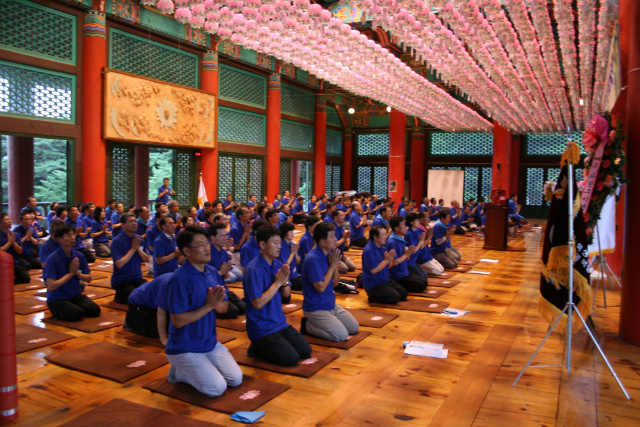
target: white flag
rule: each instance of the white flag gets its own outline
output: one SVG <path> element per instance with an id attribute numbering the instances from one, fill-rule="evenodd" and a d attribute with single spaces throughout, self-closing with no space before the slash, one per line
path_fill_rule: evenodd
<path id="1" fill-rule="evenodd" d="M 202 176 L 200 176 L 197 199 L 197 203 L 200 209 L 204 207 L 204 203 L 208 201 L 203 181 Z"/>

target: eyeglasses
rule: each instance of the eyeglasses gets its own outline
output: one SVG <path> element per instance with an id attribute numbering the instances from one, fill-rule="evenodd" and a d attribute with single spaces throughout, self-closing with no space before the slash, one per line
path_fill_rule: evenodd
<path id="1" fill-rule="evenodd" d="M 191 246 L 187 246 L 187 248 L 196 249 L 198 249 L 208 247 L 210 246 L 210 244 L 209 242 L 205 242 L 198 245 Z"/>

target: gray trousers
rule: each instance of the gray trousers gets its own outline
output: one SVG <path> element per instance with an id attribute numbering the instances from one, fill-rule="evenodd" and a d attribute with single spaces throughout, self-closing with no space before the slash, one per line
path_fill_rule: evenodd
<path id="1" fill-rule="evenodd" d="M 328 341 L 341 342 L 346 341 L 349 335 L 355 335 L 358 331 L 359 326 L 357 321 L 347 310 L 336 304 L 333 310 L 325 310 L 309 311 L 303 310 L 303 314 L 307 319 L 306 329 L 308 334 L 315 336 Z"/>
<path id="2" fill-rule="evenodd" d="M 338 269 L 340 274 L 344 274 L 348 272 L 355 271 L 356 267 L 352 260 L 350 260 L 347 256 L 343 255 L 339 263 Z"/>

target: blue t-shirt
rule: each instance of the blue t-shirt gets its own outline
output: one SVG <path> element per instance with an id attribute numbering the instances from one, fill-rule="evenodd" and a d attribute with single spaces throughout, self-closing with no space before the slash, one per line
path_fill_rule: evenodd
<path id="1" fill-rule="evenodd" d="M 375 274 L 371 273 L 371 270 L 375 269 L 383 260 L 387 249 L 383 246 L 379 247 L 372 242 L 369 242 L 363 250 L 362 257 L 362 262 L 363 268 L 362 272 L 363 278 L 363 284 L 366 291 L 369 291 L 375 287 L 382 284 L 389 283 L 390 279 L 389 269 L 387 265 L 382 270 Z"/>
<path id="2" fill-rule="evenodd" d="M 394 249 L 396 253 L 395 257 L 396 259 L 404 255 L 404 250 L 406 246 L 406 242 L 402 237 L 398 236 L 394 233 L 391 233 L 386 243 L 386 247 L 387 251 Z M 409 275 L 408 264 L 407 260 L 404 261 L 390 269 L 390 275 L 393 280 L 397 281 Z"/>
<path id="3" fill-rule="evenodd" d="M 48 257 L 61 246 L 51 238 L 41 245 L 39 252 L 39 256 L 41 263 L 46 263 Z"/>
<path id="4" fill-rule="evenodd" d="M 256 258 L 259 254 L 260 248 L 254 237 L 252 237 L 249 241 L 242 246 L 240 251 L 241 263 L 241 267 L 247 267 L 252 260 Z"/>
<path id="5" fill-rule="evenodd" d="M 353 211 L 349 220 L 350 227 L 351 233 L 350 237 L 350 241 L 354 242 L 353 241 L 364 237 L 364 225 L 357 227 L 360 223 L 363 217 L 357 212 Z"/>
<path id="6" fill-rule="evenodd" d="M 29 208 L 33 209 L 35 211 L 35 215 L 38 216 L 43 216 L 41 209 L 38 206 L 34 207 L 29 206 L 31 205 L 27 205 L 21 209 L 20 212 L 21 214 L 25 209 Z"/>
<path id="7" fill-rule="evenodd" d="M 398 216 L 403 217 L 401 218 L 406 218 L 407 212 L 404 208 L 399 211 Z"/>
<path id="8" fill-rule="evenodd" d="M 324 281 L 324 277 L 329 268 L 329 263 L 328 258 L 320 247 L 317 247 L 310 251 L 305 258 L 302 274 L 302 289 L 304 298 L 303 305 L 303 310 L 309 311 L 328 310 L 334 310 L 336 297 L 333 288 L 333 278 L 331 278 L 329 283 L 325 289 L 321 292 L 317 291 L 313 284 L 315 282 L 320 282 Z"/>
<path id="9" fill-rule="evenodd" d="M 168 186 L 166 189 L 168 190 L 164 195 L 160 196 L 160 192 L 161 193 L 166 190 L 165 189 L 164 185 L 163 185 L 158 188 L 158 195 L 157 200 L 166 204 L 167 203 L 168 203 L 170 199 L 169 194 L 171 191 L 171 190 Z"/>
<path id="10" fill-rule="evenodd" d="M 291 248 L 296 242 L 292 242 L 288 243 L 283 239 L 281 243 L 281 247 L 280 254 L 278 260 L 283 264 L 287 263 L 289 257 L 291 253 Z M 301 275 L 297 267 L 296 257 L 294 256 L 290 264 L 289 263 L 290 269 L 290 273 L 289 278 L 296 277 Z"/>
<path id="11" fill-rule="evenodd" d="M 233 211 L 233 208 L 231 207 L 230 206 L 232 202 L 230 201 L 225 200 L 223 203 L 223 210 L 226 215 L 231 215 Z"/>
<path id="12" fill-rule="evenodd" d="M 173 275 L 171 274 L 164 274 L 151 281 L 144 284 L 135 289 L 129 296 L 128 301 L 130 304 L 142 306 L 154 309 L 158 308 L 157 299 L 161 287 L 166 288 Z M 166 289 L 162 292 L 166 295 Z"/>
<path id="13" fill-rule="evenodd" d="M 120 213 L 119 215 L 116 211 L 111 217 L 111 223 L 113 231 L 113 239 L 122 233 L 122 227 L 113 228 L 113 225 L 117 224 L 121 224 Z"/>
<path id="14" fill-rule="evenodd" d="M 117 268 L 116 263 L 117 261 L 125 256 L 132 246 L 133 237 L 129 237 L 126 233 L 123 232 L 112 241 L 111 252 L 113 263 L 113 274 L 111 278 L 111 286 L 115 289 L 121 282 L 128 281 L 138 281 L 143 280 L 141 266 L 142 261 L 137 250 L 132 256 L 129 261 L 121 268 Z"/>
<path id="15" fill-rule="evenodd" d="M 380 226 L 384 228 L 386 228 L 387 225 L 389 221 L 382 218 L 380 214 L 378 214 L 374 219 L 372 223 L 372 227 L 376 226 Z"/>
<path id="16" fill-rule="evenodd" d="M 86 232 L 86 227 L 84 221 L 78 216 L 75 221 L 72 221 L 70 217 L 68 217 L 64 222 L 74 228 L 74 232 L 78 227 L 82 227 L 82 233 Z M 85 247 L 82 241 L 83 239 L 78 233 L 76 236 L 76 242 L 73 248 L 75 250 L 84 249 Z"/>
<path id="17" fill-rule="evenodd" d="M 77 257 L 79 261 L 79 271 L 85 274 L 90 274 L 90 270 L 85 256 L 80 252 L 73 250 L 70 257 L 67 257 L 62 248 L 58 248 L 54 253 L 49 256 L 43 274 L 43 280 L 52 279 L 57 280 L 69 273 L 69 266 L 73 259 Z M 81 294 L 82 290 L 80 286 L 80 281 L 75 275 L 64 284 L 55 290 L 47 292 L 47 302 L 51 302 L 64 299 L 71 299 L 76 297 Z"/>
<path id="18" fill-rule="evenodd" d="M 439 245 L 436 242 L 437 240 L 446 236 L 446 233 L 449 227 L 443 223 L 439 219 L 434 226 L 433 229 L 434 230 L 430 249 L 431 254 L 444 253 L 448 247 L 451 247 L 451 243 L 449 238 L 443 243 Z"/>
<path id="19" fill-rule="evenodd" d="M 153 225 L 146 233 L 146 239 L 149 243 L 147 246 L 151 255 L 153 252 L 153 245 L 158 236 L 159 236 L 164 233 L 163 232 L 157 225 Z"/>
<path id="20" fill-rule="evenodd" d="M 314 209 L 317 202 L 315 202 L 309 201 L 308 204 L 308 212 L 310 212 Z"/>
<path id="21" fill-rule="evenodd" d="M 324 222 L 331 224 L 336 225 L 331 214 L 328 214 L 324 216 L 323 221 Z"/>
<path id="22" fill-rule="evenodd" d="M 377 205 L 376 202 L 373 201 L 369 203 L 369 208 L 370 212 L 369 213 L 373 215 L 377 214 L 378 211 L 380 207 L 380 205 Z"/>
<path id="23" fill-rule="evenodd" d="M 107 206 L 104 211 L 105 211 L 105 221 L 110 222 L 112 216 L 115 212 L 111 207 Z"/>
<path id="24" fill-rule="evenodd" d="M 230 227 L 230 237 L 234 239 L 233 240 L 234 245 L 235 245 L 239 244 L 241 240 L 244 233 L 244 227 L 240 221 L 238 221 Z"/>
<path id="25" fill-rule="evenodd" d="M 457 209 L 451 206 L 450 210 L 451 214 L 450 225 L 456 225 L 456 227 L 460 227 L 462 222 L 462 218 L 461 214 L 458 214 Z"/>
<path id="26" fill-rule="evenodd" d="M 223 248 L 219 251 L 212 243 L 210 251 L 211 255 L 211 259 L 208 264 L 210 265 L 218 271 L 221 267 L 223 263 L 228 262 L 230 259 L 228 252 Z"/>
<path id="27" fill-rule="evenodd" d="M 246 268 L 243 280 L 243 287 L 245 295 L 243 299 L 246 305 L 247 333 L 250 340 L 256 340 L 281 330 L 288 326 L 282 307 L 280 294 L 278 291 L 272 299 L 259 309 L 255 308 L 252 303 L 253 299 L 260 298 L 275 281 L 276 275 L 283 264 L 275 258 L 270 266 L 261 254 L 259 256 L 252 260 Z"/>
<path id="28" fill-rule="evenodd" d="M 334 229 L 335 236 L 337 240 L 341 240 L 343 236 L 345 231 L 343 227 L 336 224 L 335 231 Z M 345 244 L 343 243 L 336 248 L 342 253 L 344 253 Z"/>
<path id="29" fill-rule="evenodd" d="M 439 219 L 439 206 L 429 206 L 429 213 L 430 221 L 435 221 Z"/>
<path id="30" fill-rule="evenodd" d="M 309 252 L 312 248 L 314 244 L 314 240 L 312 235 L 307 229 L 301 238 L 300 237 L 299 243 L 299 247 L 298 254 L 301 258 L 300 262 L 302 266 L 304 259 Z"/>
<path id="31" fill-rule="evenodd" d="M 416 261 L 418 265 L 421 265 L 432 260 L 434 258 L 431 254 L 430 248 L 428 244 L 425 247 L 421 249 L 417 252 L 418 256 Z M 420 237 L 420 235 L 425 232 L 421 229 L 419 228 L 415 231 L 417 231 L 417 236 Z"/>
<path id="32" fill-rule="evenodd" d="M 52 221 L 57 219 L 55 212 L 56 211 L 49 211 L 47 215 L 47 220 L 49 224 Z"/>
<path id="33" fill-rule="evenodd" d="M 273 203 L 273 208 L 278 211 L 281 207 L 281 201 L 276 199 Z"/>
<path id="34" fill-rule="evenodd" d="M 14 260 L 15 265 L 18 261 L 18 255 L 12 245 L 8 248 L 6 252 L 12 256 Z M 4 246 L 7 243 L 9 235 L 0 230 L 0 246 Z M 20 246 L 22 246 L 17 235 L 16 236 L 14 232 L 16 243 Z"/>
<path id="35" fill-rule="evenodd" d="M 407 246 L 418 246 L 419 240 L 419 234 L 416 230 L 422 231 L 418 229 L 414 230 L 409 226 L 406 233 L 404 237 Z M 417 260 L 418 256 L 418 252 L 414 252 L 407 260 L 409 266 L 416 265 Z"/>
<path id="36" fill-rule="evenodd" d="M 285 222 L 288 220 L 289 216 L 287 213 L 283 212 L 280 212 L 276 215 L 278 215 L 279 221 L 278 226 L 284 222 Z"/>
<path id="37" fill-rule="evenodd" d="M 105 223 L 105 221 L 98 222 L 94 220 L 90 220 L 91 222 L 91 233 L 96 233 L 102 231 L 102 228 Z M 110 240 L 109 239 L 107 234 L 103 233 L 97 237 L 93 238 L 94 243 L 106 243 Z M 108 225 L 108 230 L 112 230 L 109 224 L 106 224 Z"/>
<path id="38" fill-rule="evenodd" d="M 287 197 L 283 197 L 281 200 L 281 204 L 283 205 L 287 205 L 290 204 L 291 199 Z"/>
<path id="39" fill-rule="evenodd" d="M 248 207 L 250 208 L 254 208 L 256 205 L 256 203 L 252 201 L 248 201 L 247 204 Z"/>
<path id="40" fill-rule="evenodd" d="M 297 214 L 302 213 L 304 212 L 304 208 L 303 204 L 296 203 L 291 209 L 290 213 L 293 214 Z"/>
<path id="41" fill-rule="evenodd" d="M 399 210 L 397 211 L 401 211 L 404 207 L 405 206 L 404 202 L 400 202 L 397 209 Z"/>
<path id="42" fill-rule="evenodd" d="M 20 240 L 24 238 L 29 229 L 32 229 L 32 237 L 39 241 L 37 229 L 33 225 L 26 228 L 26 229 L 20 224 L 12 229 L 13 233 L 14 231 L 16 241 Z M 23 249 L 22 255 L 29 255 L 34 253 L 35 246 L 31 240 L 32 239 L 27 239 L 23 242 L 20 242 Z"/>
<path id="43" fill-rule="evenodd" d="M 510 214 L 517 214 L 517 204 L 513 199 L 509 199 L 508 203 L 509 213 Z"/>
<path id="44" fill-rule="evenodd" d="M 173 235 L 170 240 L 164 232 L 157 237 L 153 243 L 153 270 L 154 278 L 157 278 L 166 273 L 170 273 L 174 271 L 178 268 L 178 259 L 174 258 L 162 264 L 157 264 L 157 258 L 166 256 L 171 254 L 177 249 L 176 239 Z"/>
<path id="45" fill-rule="evenodd" d="M 187 260 L 184 265 L 172 274 L 168 286 L 167 300 L 170 314 L 181 314 L 199 309 L 205 304 L 209 288 L 213 288 L 220 284 L 220 275 L 211 266 L 205 265 L 204 273 L 199 271 Z M 166 354 L 197 353 L 207 353 L 213 350 L 217 343 L 216 318 L 215 311 L 211 310 L 199 319 L 180 328 L 176 328 L 171 321 L 169 329 L 169 337 L 166 347 Z"/>
<path id="46" fill-rule="evenodd" d="M 201 208 L 197 210 L 196 215 L 197 220 L 201 222 L 205 222 L 204 213 L 205 209 L 203 208 Z"/>

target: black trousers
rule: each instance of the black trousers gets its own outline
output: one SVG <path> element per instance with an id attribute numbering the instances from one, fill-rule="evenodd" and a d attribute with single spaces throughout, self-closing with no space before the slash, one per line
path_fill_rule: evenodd
<path id="1" fill-rule="evenodd" d="M 371 303 L 392 304 L 396 304 L 400 301 L 406 300 L 408 294 L 407 290 L 398 284 L 392 281 L 392 282 L 379 285 L 367 291 L 368 297 L 368 301 Z"/>
<path id="2" fill-rule="evenodd" d="M 291 284 L 291 289 L 294 290 L 301 291 L 302 289 L 302 280 L 301 276 L 297 276 L 297 277 L 290 278 L 289 280 Z"/>
<path id="3" fill-rule="evenodd" d="M 228 293 L 228 308 L 227 312 L 223 313 L 216 313 L 216 317 L 222 319 L 231 319 L 236 318 L 240 315 L 245 314 L 245 304 L 234 292 L 230 291 Z"/>
<path id="4" fill-rule="evenodd" d="M 365 247 L 369 241 L 367 239 L 363 237 L 364 238 L 359 238 L 355 240 L 350 241 L 350 246 L 353 247 Z"/>
<path id="5" fill-rule="evenodd" d="M 294 328 L 290 324 L 288 326 L 279 331 L 266 336 L 257 340 L 251 342 L 248 352 L 249 357 L 256 357 L 274 365 L 285 366 L 295 366 L 301 360 L 307 359 L 311 356 L 312 348 L 305 338 Z"/>
<path id="6" fill-rule="evenodd" d="M 114 288 L 116 292 L 114 298 L 115 301 L 122 304 L 128 304 L 128 298 L 131 293 L 138 287 L 147 282 L 143 279 L 142 279 L 135 281 L 125 281 L 121 282 Z"/>
<path id="7" fill-rule="evenodd" d="M 83 294 L 81 294 L 74 298 L 54 301 L 46 303 L 53 317 L 57 318 L 64 321 L 79 321 L 83 317 L 98 317 L 100 314 L 100 306 Z"/>
<path id="8" fill-rule="evenodd" d="M 427 282 L 414 274 L 410 273 L 409 275 L 402 278 L 397 281 L 398 285 L 399 284 L 409 292 L 415 292 L 417 293 L 424 292 L 427 286 Z"/>
<path id="9" fill-rule="evenodd" d="M 85 247 L 85 248 L 80 249 L 76 249 L 84 255 L 88 263 L 93 263 L 97 260 L 96 259 L 94 255 L 90 250 Z"/>
<path id="10" fill-rule="evenodd" d="M 159 338 L 157 322 L 157 309 L 155 309 L 144 306 L 128 303 L 129 310 L 127 313 L 125 321 L 128 328 L 141 335 L 150 338 Z"/>
<path id="11" fill-rule="evenodd" d="M 21 284 L 25 284 L 30 282 L 30 276 L 27 268 L 26 268 L 19 262 L 14 264 L 14 285 Z"/>
<path id="12" fill-rule="evenodd" d="M 39 259 L 38 258 L 36 253 L 31 253 L 33 254 L 26 254 L 28 255 L 23 254 L 19 255 L 19 263 L 24 267 L 28 269 L 42 269 L 42 266 Z"/>
<path id="13" fill-rule="evenodd" d="M 304 220 L 306 219 L 306 215 L 293 215 L 293 220 L 292 220 L 294 224 L 304 224 Z"/>

